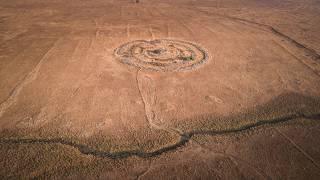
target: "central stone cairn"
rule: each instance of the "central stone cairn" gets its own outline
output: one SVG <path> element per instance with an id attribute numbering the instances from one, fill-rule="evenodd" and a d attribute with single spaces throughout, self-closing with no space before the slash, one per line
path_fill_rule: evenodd
<path id="1" fill-rule="evenodd" d="M 179 71 L 188 70 L 192 69 L 201 64 L 205 62 L 208 58 L 207 52 L 198 46 L 192 43 L 178 40 L 173 40 L 159 39 L 157 40 L 148 41 L 144 40 L 136 40 L 122 45 L 115 50 L 115 56 L 123 63 L 150 70 L 161 71 Z"/>

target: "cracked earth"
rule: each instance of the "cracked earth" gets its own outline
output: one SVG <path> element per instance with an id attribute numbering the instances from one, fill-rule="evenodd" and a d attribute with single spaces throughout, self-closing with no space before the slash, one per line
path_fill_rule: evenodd
<path id="1" fill-rule="evenodd" d="M 155 0 L 136 3 L 132 1 L 86 1 L 74 0 L 67 4 L 63 1 L 0 1 L 0 167 L 1 179 L 20 178 L 46 178 L 139 179 L 320 179 L 320 126 L 320 38 L 320 3 L 312 0 L 286 1 L 234 1 L 165 1 Z M 170 45 L 163 47 L 156 43 L 160 40 L 171 42 L 187 42 L 207 51 L 206 62 L 185 71 L 177 71 L 179 66 L 186 67 L 199 61 L 197 53 L 181 45 L 173 51 Z M 122 63 L 115 54 L 115 50 L 128 42 L 142 42 L 147 43 L 130 54 L 138 59 L 133 63 Z M 147 67 L 139 62 L 139 57 L 149 57 Z M 123 54 L 128 62 L 127 54 Z"/>

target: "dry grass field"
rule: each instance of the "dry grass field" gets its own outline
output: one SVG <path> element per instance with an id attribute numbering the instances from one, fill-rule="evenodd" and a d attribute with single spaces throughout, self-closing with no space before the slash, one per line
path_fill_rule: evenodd
<path id="1" fill-rule="evenodd" d="M 143 0 L 137 2 L 128 0 L 0 0 L 0 179 L 7 179 L 80 179 L 282 179 L 320 179 L 320 2 L 316 0 Z"/>

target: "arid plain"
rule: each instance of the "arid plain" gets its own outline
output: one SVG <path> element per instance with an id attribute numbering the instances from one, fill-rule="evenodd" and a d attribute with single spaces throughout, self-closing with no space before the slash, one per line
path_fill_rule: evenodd
<path id="1" fill-rule="evenodd" d="M 115 179 L 320 179 L 320 2 L 316 0 L 205 0 L 142 0 L 138 3 L 127 0 L 25 0 L 0 0 L 0 179 L 28 178 Z"/>

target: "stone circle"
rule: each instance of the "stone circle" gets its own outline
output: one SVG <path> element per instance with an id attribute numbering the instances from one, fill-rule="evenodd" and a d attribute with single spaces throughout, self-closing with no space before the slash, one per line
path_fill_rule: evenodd
<path id="1" fill-rule="evenodd" d="M 190 70 L 207 61 L 208 57 L 207 52 L 199 46 L 193 43 L 179 40 L 158 39 L 150 41 L 144 40 L 137 40 L 126 43 L 122 45 L 115 50 L 115 55 L 120 62 L 138 67 L 139 68 L 158 71 L 175 71 Z"/>

